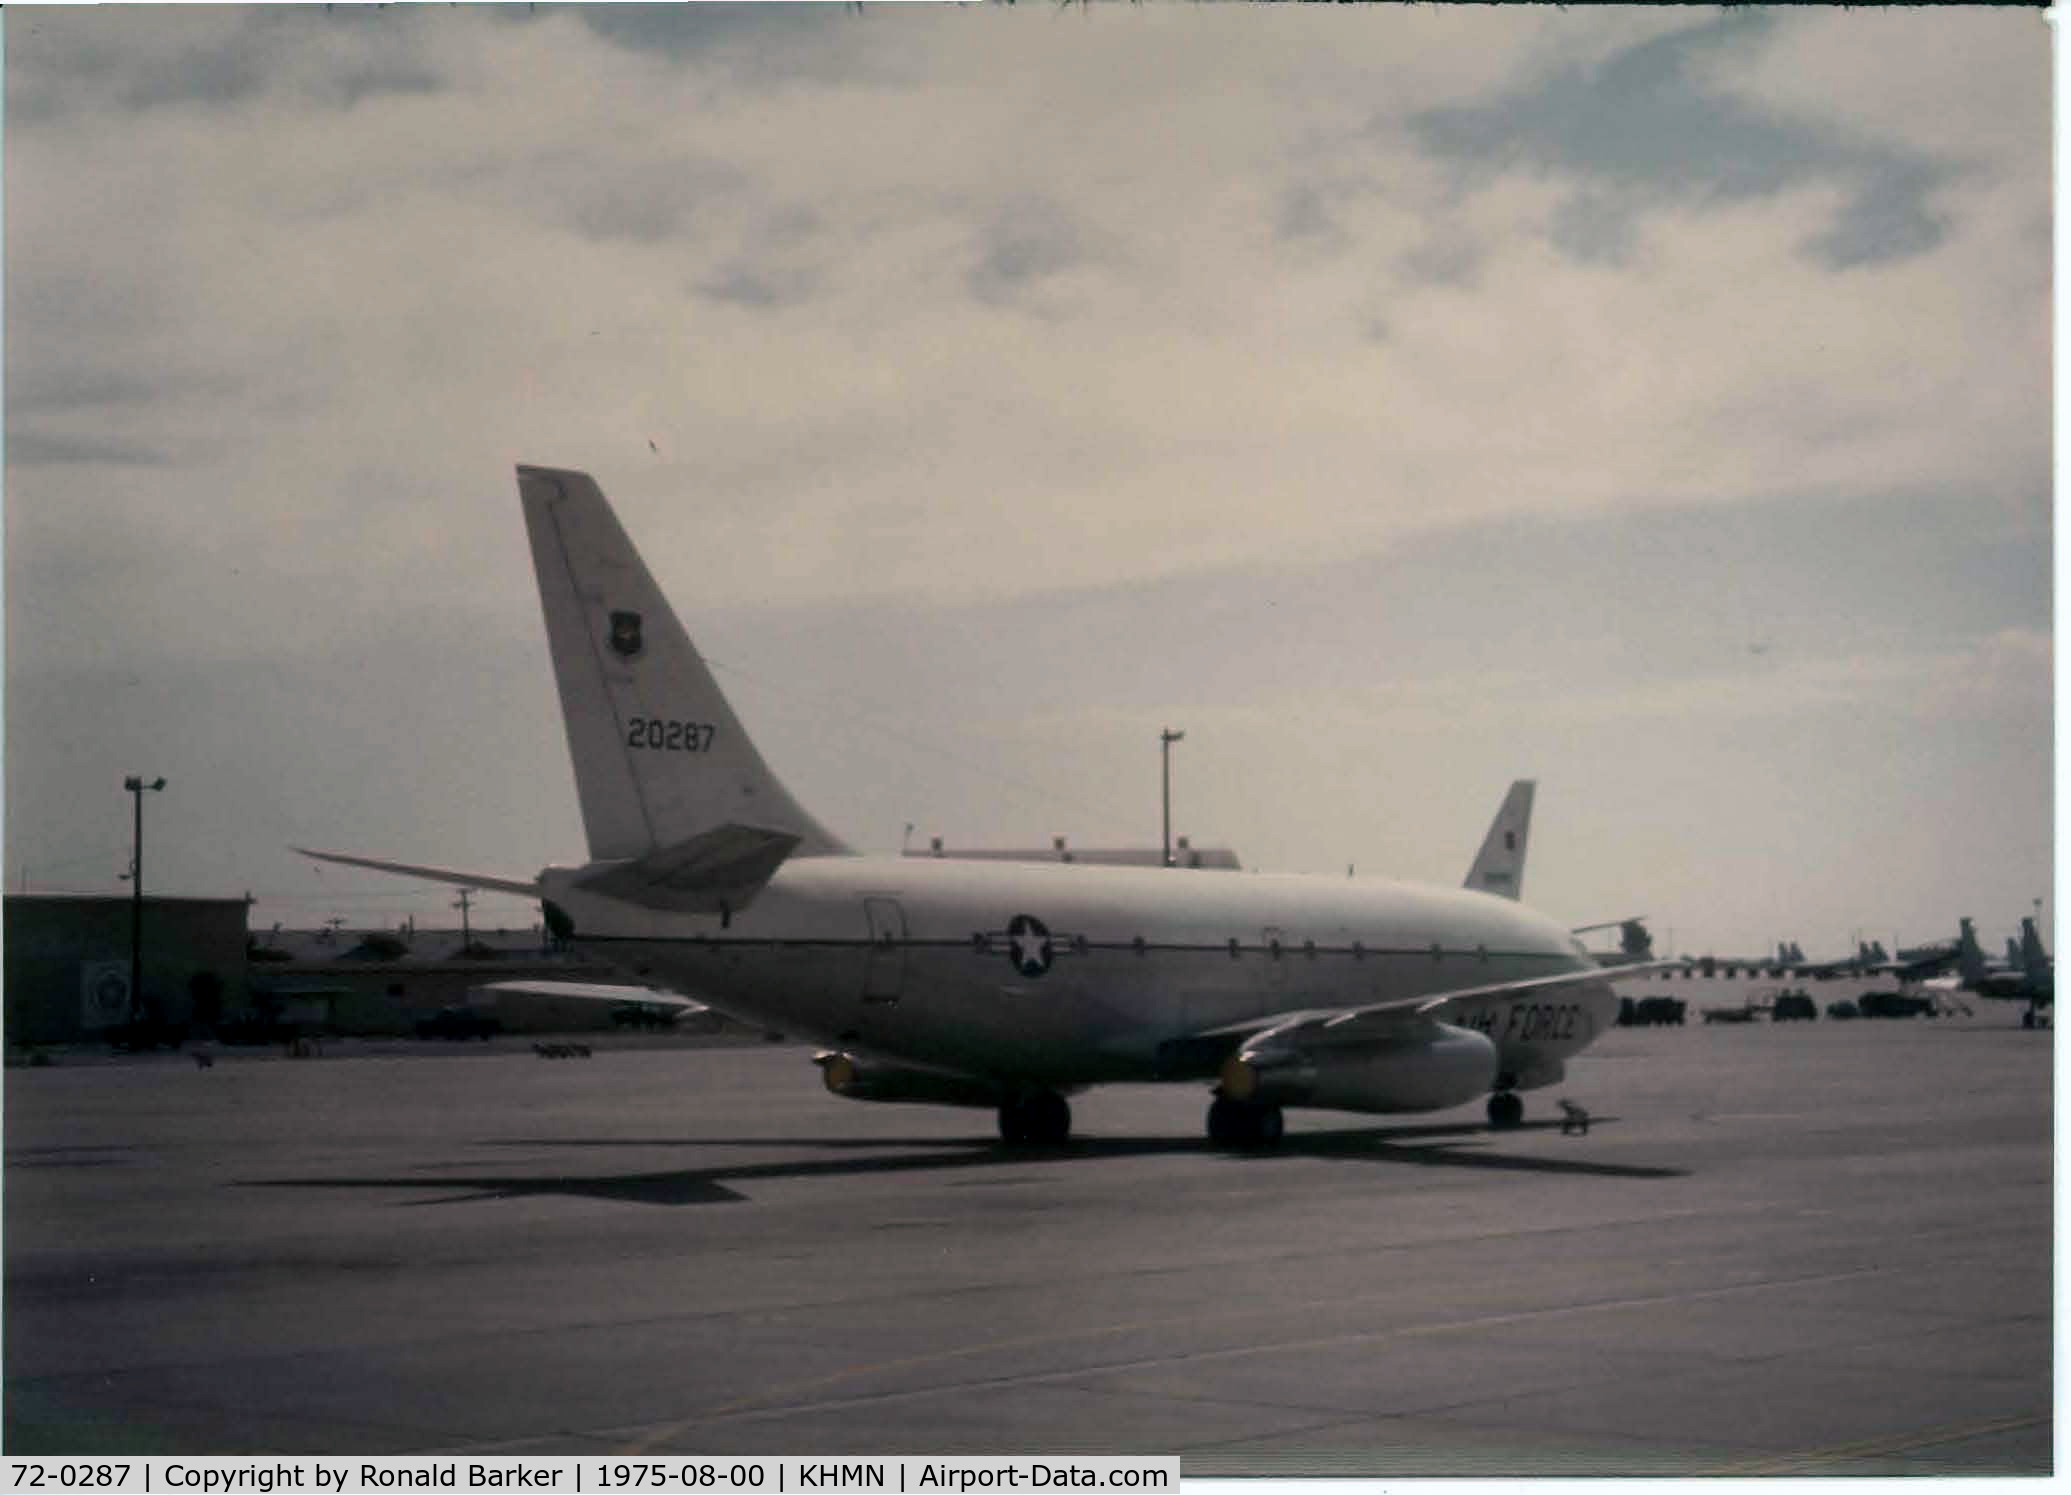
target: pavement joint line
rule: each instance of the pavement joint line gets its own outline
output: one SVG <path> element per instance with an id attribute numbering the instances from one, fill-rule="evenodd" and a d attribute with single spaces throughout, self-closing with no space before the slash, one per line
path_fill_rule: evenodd
<path id="1" fill-rule="evenodd" d="M 2052 1423 L 2053 1413 L 2001 1417 L 1981 1423 L 1946 1425 L 1940 1428 L 1812 1450 L 1726 1465 L 1705 1472 L 1714 1476 L 1787 1475 L 1853 1459 L 1868 1458 L 1965 1441 L 1976 1437 Z"/>
<path id="2" fill-rule="evenodd" d="M 1605 1300 L 1473 1318 L 1159 1356 L 1049 1372 L 993 1377 L 952 1387 L 938 1386 L 757 1407 L 763 1397 L 745 1398 L 662 1425 L 623 1451 L 629 1456 L 648 1452 L 655 1444 L 699 1424 L 736 1419 L 755 1419 L 838 1406 L 907 1399 L 1009 1385 L 1030 1385 L 1178 1363 L 1196 1363 L 1399 1338 L 1414 1338 L 1606 1311 L 1699 1300 L 1877 1275 L 1883 1267 L 1866 1268 L 1680 1293 Z M 904 1370 L 1008 1350 L 1104 1338 L 1185 1323 L 1286 1311 L 1276 1307 L 1113 1325 L 988 1341 L 944 1351 L 853 1366 L 785 1388 L 793 1396 L 871 1375 Z"/>

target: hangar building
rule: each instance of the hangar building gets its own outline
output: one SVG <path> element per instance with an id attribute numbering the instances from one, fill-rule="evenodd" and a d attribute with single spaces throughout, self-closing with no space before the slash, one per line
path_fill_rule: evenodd
<path id="1" fill-rule="evenodd" d="M 131 1017 L 132 899 L 120 896 L 9 894 L 4 899 L 4 992 L 6 1035 L 10 1043 L 66 1043 L 96 1039 Z M 213 986 L 223 1013 L 236 1012 L 248 1005 L 246 900 L 145 896 L 141 908 L 143 1008 L 173 1024 L 193 1021 L 195 1001 Z"/>

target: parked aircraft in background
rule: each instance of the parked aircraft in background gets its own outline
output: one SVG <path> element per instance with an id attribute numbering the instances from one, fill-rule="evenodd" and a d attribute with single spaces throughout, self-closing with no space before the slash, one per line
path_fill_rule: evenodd
<path id="1" fill-rule="evenodd" d="M 1219 1143 L 1273 1142 L 1289 1105 L 1385 1113 L 1444 1110 L 1486 1095 L 1492 1125 L 1519 1122 L 1522 1092 L 1560 1082 L 1568 1060 L 1615 1023 L 1614 980 L 1649 967 L 1602 970 L 1565 928 L 1505 897 L 1386 881 L 855 854 L 811 816 L 765 764 L 593 480 L 580 472 L 521 466 L 518 477 L 591 859 L 521 879 L 319 852 L 328 860 L 544 899 L 572 940 L 641 980 L 654 977 L 756 1025 L 820 1037 L 823 1083 L 848 1098 L 994 1107 L 1008 1142 L 1061 1142 L 1071 1128 L 1067 1094 L 1110 1081 L 1212 1081 L 1206 1129 Z M 1500 859 L 1477 869 L 1521 873 L 1522 820 Z"/>
<path id="2" fill-rule="evenodd" d="M 1960 919 L 1955 976 L 1923 983 L 1931 989 L 1943 984 L 1984 998 L 2027 1002 L 2022 1026 L 2035 1027 L 2041 1009 L 2053 1006 L 2054 985 L 2053 960 L 2044 947 L 2035 918 L 2023 917 L 2019 942 L 2009 941 L 2008 953 L 2012 958 L 2005 966 L 1989 963 L 1977 941 L 1972 918 Z"/>
<path id="3" fill-rule="evenodd" d="M 1794 974 L 1823 980 L 1844 977 L 1891 975 L 1903 981 L 1918 981 L 1945 968 L 1955 960 L 1956 946 L 1954 940 L 1900 949 L 1897 957 L 1891 957 L 1881 941 L 1858 941 L 1857 955 L 1824 962 L 1794 962 Z"/>
<path id="4" fill-rule="evenodd" d="M 1793 966 L 1793 975 L 1824 980 L 1870 973 L 1889 959 L 1880 944 L 1859 941 L 1855 955 L 1824 961 L 1801 963 Z"/>
<path id="5" fill-rule="evenodd" d="M 1536 781 L 1520 779 L 1512 783 L 1462 886 L 1514 900 L 1520 900 Z"/>
<path id="6" fill-rule="evenodd" d="M 1917 980 L 1953 962 L 1956 948 L 1954 942 L 1906 948 L 1894 960 L 1879 941 L 1859 941 L 1856 955 L 1825 961 L 1808 960 L 1796 940 L 1779 941 L 1774 957 L 1745 957 L 1706 955 L 1692 960 L 1700 975 L 1765 975 L 1825 979 L 1889 974 L 1904 980 Z"/>
<path id="7" fill-rule="evenodd" d="M 1710 954 L 1689 958 L 1687 963 L 1693 966 L 1698 973 L 1707 977 L 1722 974 L 1728 976 L 1765 974 L 1775 977 L 1807 971 L 1808 967 L 1800 947 L 1792 940 L 1778 943 L 1775 955 L 1770 957 L 1721 956 Z"/>
<path id="8" fill-rule="evenodd" d="M 1651 961 L 1653 957 L 1653 938 L 1644 921 L 1646 916 L 1642 915 L 1577 927 L 1570 932 L 1577 936 L 1614 928 L 1620 930 L 1620 948 L 1616 951 L 1592 951 L 1592 956 L 1602 965 L 1609 967 Z"/>

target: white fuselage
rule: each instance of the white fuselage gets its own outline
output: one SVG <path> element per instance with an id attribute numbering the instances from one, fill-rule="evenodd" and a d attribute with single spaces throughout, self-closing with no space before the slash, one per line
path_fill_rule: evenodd
<path id="1" fill-rule="evenodd" d="M 640 907 L 578 891 L 565 868 L 542 874 L 546 894 L 571 917 L 575 942 L 643 980 L 663 980 L 722 1011 L 842 1048 L 1019 1084 L 1060 1088 L 1195 1074 L 1181 1041 L 1218 1028 L 1311 1009 L 1334 1009 L 1596 968 L 1563 927 L 1511 901 L 1479 893 L 1378 881 L 1167 869 L 988 863 L 891 857 L 825 856 L 788 861 L 751 902 L 729 918 Z M 1445 1022 L 1485 1032 L 1497 1045 L 1499 1083 L 1528 1088 L 1611 1025 L 1617 1001 L 1608 983 L 1588 983 L 1533 1000 L 1464 1001 L 1446 1009 Z"/>

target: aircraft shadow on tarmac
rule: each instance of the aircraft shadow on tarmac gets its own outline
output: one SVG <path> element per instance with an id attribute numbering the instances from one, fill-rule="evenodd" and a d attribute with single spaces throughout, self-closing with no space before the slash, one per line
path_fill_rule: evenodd
<path id="1" fill-rule="evenodd" d="M 1041 1161 L 1093 1162 L 1101 1159 L 1214 1153 L 1234 1164 L 1268 1165 L 1280 1159 L 1314 1158 L 1367 1163 L 1486 1169 L 1650 1180 L 1687 1176 L 1687 1170 L 1483 1151 L 1475 1140 L 1504 1135 L 1481 1123 L 1291 1133 L 1272 1150 L 1226 1151 L 1200 1138 L 1082 1138 L 1054 1147 L 1008 1147 L 992 1139 L 779 1137 L 516 1139 L 481 1144 L 494 1147 L 588 1147 L 807 1148 L 839 1151 L 848 1155 L 626 1174 L 411 1175 L 247 1180 L 239 1186 L 268 1188 L 436 1190 L 441 1197 L 409 1201 L 418 1205 L 555 1195 L 663 1206 L 748 1202 L 731 1184 L 760 1180 L 987 1169 Z M 1508 1131 L 1557 1130 L 1560 1123 L 1546 1120 Z"/>

